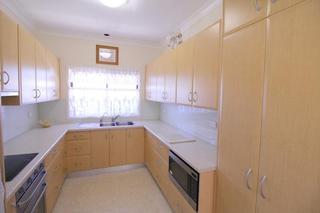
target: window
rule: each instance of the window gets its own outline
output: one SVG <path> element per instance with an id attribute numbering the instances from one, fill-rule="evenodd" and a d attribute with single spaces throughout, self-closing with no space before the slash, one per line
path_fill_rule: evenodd
<path id="1" fill-rule="evenodd" d="M 93 68 L 69 68 L 69 118 L 76 118 L 99 117 L 105 114 L 105 116 L 113 116 L 117 115 L 126 116 L 138 116 L 140 109 L 140 73 L 136 71 L 112 70 Z"/>

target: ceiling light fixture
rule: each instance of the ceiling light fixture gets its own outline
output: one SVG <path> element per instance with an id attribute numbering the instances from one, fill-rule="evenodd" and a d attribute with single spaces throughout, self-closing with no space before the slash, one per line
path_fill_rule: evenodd
<path id="1" fill-rule="evenodd" d="M 127 0 L 100 0 L 100 2 L 104 5 L 108 7 L 115 8 L 119 7 L 127 3 Z"/>

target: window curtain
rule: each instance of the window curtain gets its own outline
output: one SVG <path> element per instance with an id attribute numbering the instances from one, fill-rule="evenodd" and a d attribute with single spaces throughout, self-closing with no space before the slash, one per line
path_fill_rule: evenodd
<path id="1" fill-rule="evenodd" d="M 138 116 L 140 109 L 140 73 L 133 70 L 113 70 L 89 67 L 71 67 L 69 70 L 69 118 L 78 118 L 99 117 L 103 115 L 112 117 L 116 115 L 127 116 Z"/>

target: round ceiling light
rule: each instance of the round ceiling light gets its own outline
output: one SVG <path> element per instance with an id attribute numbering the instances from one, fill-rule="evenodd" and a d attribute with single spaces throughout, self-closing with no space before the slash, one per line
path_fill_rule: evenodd
<path id="1" fill-rule="evenodd" d="M 108 7 L 115 8 L 119 7 L 125 4 L 126 2 L 127 4 L 127 0 L 100 0 L 100 2 L 104 5 Z"/>

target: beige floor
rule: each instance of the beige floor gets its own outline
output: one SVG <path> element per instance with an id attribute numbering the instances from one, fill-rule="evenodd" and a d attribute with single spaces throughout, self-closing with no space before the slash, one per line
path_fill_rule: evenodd
<path id="1" fill-rule="evenodd" d="M 154 181 L 150 175 L 146 168 L 138 168 L 133 170 L 80 177 L 74 177 L 66 179 L 54 210 L 54 213 L 135 213 L 170 213 L 172 212 L 168 204 Z"/>

